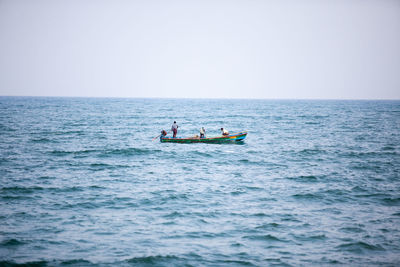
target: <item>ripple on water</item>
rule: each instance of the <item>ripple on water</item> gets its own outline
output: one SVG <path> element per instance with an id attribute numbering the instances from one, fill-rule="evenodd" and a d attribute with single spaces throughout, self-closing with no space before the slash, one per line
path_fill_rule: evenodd
<path id="1" fill-rule="evenodd" d="M 292 177 L 287 178 L 298 182 L 307 183 L 314 183 L 318 181 L 318 177 L 313 175 L 302 175 L 298 176 Z"/>
<path id="2" fill-rule="evenodd" d="M 267 235 L 248 235 L 243 237 L 243 238 L 251 240 L 259 241 L 274 242 L 287 242 L 289 241 L 282 238 L 279 238 L 275 236 L 270 234 L 265 234 Z"/>
<path id="3" fill-rule="evenodd" d="M 2 247 L 8 248 L 12 248 L 18 246 L 26 244 L 27 242 L 20 240 L 12 238 L 10 239 L 6 239 L 1 242 L 0 245 Z"/>
<path id="4" fill-rule="evenodd" d="M 100 153 L 99 157 L 104 157 L 123 156 L 131 156 L 148 155 L 162 152 L 162 150 L 156 149 L 139 148 L 131 147 L 132 148 L 118 149 L 113 149 L 101 151 L 101 155 Z"/>
<path id="5" fill-rule="evenodd" d="M 373 251 L 382 251 L 386 250 L 381 246 L 379 245 L 375 245 L 360 241 L 356 242 L 351 242 L 342 244 L 336 247 L 339 251 L 343 251 L 355 253 L 360 254 L 367 253 Z"/>
<path id="6" fill-rule="evenodd" d="M 265 223 L 267 224 L 263 224 L 256 227 L 256 229 L 269 230 L 276 230 L 282 228 L 283 228 L 285 227 L 281 224 L 277 223 Z"/>
<path id="7" fill-rule="evenodd" d="M 155 256 L 148 256 L 132 258 L 126 261 L 130 264 L 131 264 L 143 266 L 181 266 L 186 265 L 186 260 L 185 258 L 181 258 L 177 256 L 172 255 L 160 256 L 162 255 L 159 255 Z"/>

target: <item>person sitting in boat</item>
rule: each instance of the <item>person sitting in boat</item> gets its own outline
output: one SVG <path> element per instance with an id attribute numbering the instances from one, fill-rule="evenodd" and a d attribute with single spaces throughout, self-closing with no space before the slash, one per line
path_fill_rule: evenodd
<path id="1" fill-rule="evenodd" d="M 171 130 L 173 133 L 173 138 L 176 138 L 177 132 L 178 127 L 179 127 L 176 122 L 175 120 L 171 128 Z"/>
<path id="2" fill-rule="evenodd" d="M 222 128 L 221 129 L 222 135 L 225 136 L 229 135 L 229 133 L 226 129 Z"/>
<path id="3" fill-rule="evenodd" d="M 163 137 L 167 135 L 167 132 L 164 130 L 161 131 L 161 136 Z"/>
<path id="4" fill-rule="evenodd" d="M 206 131 L 205 130 L 203 126 L 200 130 L 200 138 L 204 138 L 205 136 Z"/>

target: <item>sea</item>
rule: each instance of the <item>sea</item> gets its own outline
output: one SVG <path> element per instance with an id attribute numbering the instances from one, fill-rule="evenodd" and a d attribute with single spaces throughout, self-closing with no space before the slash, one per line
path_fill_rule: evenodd
<path id="1" fill-rule="evenodd" d="M 0 266 L 332 266 L 400 266 L 400 101 L 344 100 L 281 100 L 85 98 L 27 97 L 0 97 Z M 247 131 L 248 135 L 243 143 L 221 144 L 187 144 L 161 143 L 157 137 L 163 129 L 168 131 L 175 120 L 179 126 L 178 137 L 198 135 L 201 127 L 205 128 L 207 136 L 219 136 L 221 126 L 232 132 Z"/>

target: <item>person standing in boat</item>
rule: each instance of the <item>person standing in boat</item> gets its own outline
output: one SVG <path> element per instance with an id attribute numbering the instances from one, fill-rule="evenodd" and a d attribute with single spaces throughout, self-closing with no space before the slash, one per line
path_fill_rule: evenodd
<path id="1" fill-rule="evenodd" d="M 171 130 L 173 133 L 173 138 L 176 138 L 177 132 L 178 127 L 179 127 L 176 122 L 175 120 L 171 128 Z"/>
<path id="2" fill-rule="evenodd" d="M 222 128 L 221 129 L 222 135 L 225 136 L 229 135 L 229 133 L 226 129 Z"/>
<path id="3" fill-rule="evenodd" d="M 204 138 L 205 136 L 206 131 L 205 130 L 203 126 L 200 130 L 200 138 Z"/>

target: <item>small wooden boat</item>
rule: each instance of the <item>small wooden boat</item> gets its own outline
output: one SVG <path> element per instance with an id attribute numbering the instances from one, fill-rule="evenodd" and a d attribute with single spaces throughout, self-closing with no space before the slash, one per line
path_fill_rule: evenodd
<path id="1" fill-rule="evenodd" d="M 247 135 L 247 131 L 243 131 L 238 133 L 230 134 L 226 136 L 210 137 L 201 138 L 197 136 L 193 137 L 183 138 L 175 138 L 171 137 L 161 136 L 160 139 L 161 142 L 180 143 L 218 143 L 243 142 Z"/>

